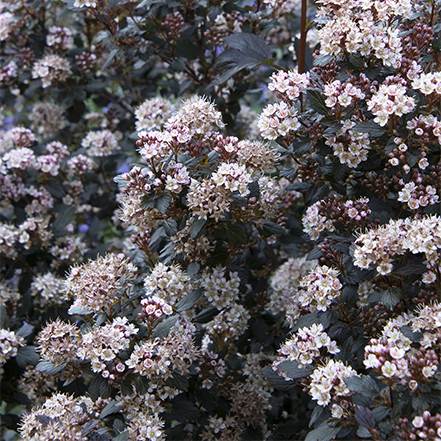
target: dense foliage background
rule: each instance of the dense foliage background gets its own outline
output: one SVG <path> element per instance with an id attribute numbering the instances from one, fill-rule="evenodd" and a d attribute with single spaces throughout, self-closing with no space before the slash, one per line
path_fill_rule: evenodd
<path id="1" fill-rule="evenodd" d="M 291 440 L 440 440 L 441 264 L 441 222 L 440 215 L 441 158 L 439 5 L 434 1 L 387 0 L 255 1 L 38 1 L 0 2 L 0 190 L 0 325 L 1 431 L 4 440 Z"/>

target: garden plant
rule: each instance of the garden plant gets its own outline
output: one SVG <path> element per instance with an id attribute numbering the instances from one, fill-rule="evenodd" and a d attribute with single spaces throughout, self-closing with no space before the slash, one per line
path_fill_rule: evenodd
<path id="1" fill-rule="evenodd" d="M 441 10 L 436 0 L 261 0 L 251 1 L 203 0 L 8 0 L 0 2 L 0 437 L 5 440 L 61 441 L 216 440 L 338 440 L 441 441 Z"/>

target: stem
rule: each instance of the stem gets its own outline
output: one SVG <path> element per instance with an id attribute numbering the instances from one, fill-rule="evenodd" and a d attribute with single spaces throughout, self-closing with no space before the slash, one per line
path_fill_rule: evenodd
<path id="1" fill-rule="evenodd" d="M 300 33 L 300 39 L 298 59 L 298 73 L 304 73 L 305 69 L 305 64 L 306 42 L 306 33 L 307 35 L 306 22 L 307 0 L 302 0 L 301 20 Z"/>

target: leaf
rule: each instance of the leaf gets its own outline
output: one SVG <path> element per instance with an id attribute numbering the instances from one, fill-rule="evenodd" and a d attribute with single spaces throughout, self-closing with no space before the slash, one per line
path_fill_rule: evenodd
<path id="1" fill-rule="evenodd" d="M 109 415 L 116 413 L 117 413 L 121 410 L 122 406 L 121 404 L 114 400 L 113 400 L 107 404 L 105 408 L 101 411 L 99 418 L 102 419 Z"/>
<path id="2" fill-rule="evenodd" d="M 162 226 L 161 226 L 153 233 L 150 239 L 149 244 L 152 247 L 163 239 L 167 237 L 165 230 L 166 229 Z"/>
<path id="3" fill-rule="evenodd" d="M 381 136 L 386 133 L 384 129 L 376 123 L 373 121 L 368 121 L 364 122 L 361 122 L 356 124 L 352 129 L 353 130 L 360 133 L 368 133 L 371 138 L 377 138 Z"/>
<path id="4" fill-rule="evenodd" d="M 358 423 L 363 427 L 367 429 L 371 429 L 375 428 L 376 424 L 374 416 L 371 410 L 366 407 L 358 406 L 356 406 L 355 413 L 355 418 Z"/>
<path id="5" fill-rule="evenodd" d="M 325 66 L 333 61 L 336 58 L 332 55 L 320 54 L 314 59 L 313 64 L 315 66 L 321 66 L 321 67 Z"/>
<path id="6" fill-rule="evenodd" d="M 214 68 L 216 71 L 225 70 L 223 74 L 219 76 L 213 81 L 213 85 L 219 85 L 225 82 L 232 76 L 245 68 L 250 69 L 271 59 L 272 55 L 271 50 L 262 37 L 260 36 L 248 33 L 240 33 L 238 34 L 233 34 L 225 38 L 224 42 L 227 47 L 218 57 L 218 61 Z"/>
<path id="7" fill-rule="evenodd" d="M 197 314 L 195 318 L 195 322 L 198 323 L 207 323 L 212 320 L 212 318 L 216 316 L 219 312 L 215 307 L 209 307 Z"/>
<path id="8" fill-rule="evenodd" d="M 177 232 L 177 224 L 175 220 L 171 218 L 170 218 L 166 220 L 163 225 L 166 233 L 168 237 L 175 235 Z"/>
<path id="9" fill-rule="evenodd" d="M 365 375 L 359 376 L 354 376 L 346 378 L 344 380 L 349 390 L 356 392 L 371 398 L 374 398 L 378 396 L 380 391 L 380 388 L 376 382 L 372 377 Z"/>
<path id="10" fill-rule="evenodd" d="M 118 47 L 117 49 L 113 49 L 109 54 L 106 61 L 101 68 L 101 71 L 103 71 L 109 67 L 119 51 Z"/>
<path id="11" fill-rule="evenodd" d="M 178 315 L 174 315 L 168 317 L 157 325 L 154 329 L 151 336 L 153 338 L 159 338 L 167 336 L 170 330 L 174 325 L 178 319 Z"/>
<path id="12" fill-rule="evenodd" d="M 189 383 L 188 379 L 186 377 L 175 372 L 173 372 L 173 376 L 167 379 L 166 384 L 170 387 L 186 392 L 188 391 Z"/>
<path id="13" fill-rule="evenodd" d="M 245 198 L 245 197 L 238 195 L 234 195 L 233 194 L 232 199 L 233 204 L 239 207 L 246 207 L 248 204 L 248 199 Z"/>
<path id="14" fill-rule="evenodd" d="M 201 295 L 203 291 L 203 288 L 198 288 L 190 293 L 185 297 L 180 300 L 176 306 L 176 309 L 178 313 L 185 311 L 193 307 L 194 305 Z"/>
<path id="15" fill-rule="evenodd" d="M 128 441 L 130 435 L 128 431 L 124 431 L 126 432 L 121 433 L 117 436 L 113 438 L 113 441 Z"/>
<path id="16" fill-rule="evenodd" d="M 88 315 L 93 313 L 93 310 L 83 309 L 85 308 L 79 307 L 70 307 L 68 311 L 69 314 L 72 315 Z"/>
<path id="17" fill-rule="evenodd" d="M 392 309 L 398 304 L 402 297 L 402 290 L 397 287 L 393 287 L 383 292 L 383 294 L 381 298 L 381 303 L 385 306 L 390 309 Z"/>
<path id="18" fill-rule="evenodd" d="M 411 328 L 408 326 L 404 326 L 400 328 L 400 330 L 403 334 L 405 336 L 410 339 L 414 342 L 416 343 L 420 342 L 423 337 L 423 334 L 420 332 L 413 332 Z"/>
<path id="19" fill-rule="evenodd" d="M 248 196 L 249 199 L 254 198 L 258 199 L 260 196 L 260 190 L 259 186 L 258 181 L 254 181 L 247 185 L 250 192 Z"/>
<path id="20" fill-rule="evenodd" d="M 279 375 L 269 366 L 268 366 L 263 369 L 263 374 L 266 379 L 271 382 L 272 386 L 276 389 L 282 391 L 287 391 L 292 389 L 296 384 L 294 381 L 284 378 Z"/>
<path id="21" fill-rule="evenodd" d="M 383 420 L 388 416 L 390 412 L 390 408 L 386 406 L 377 406 L 379 407 L 375 407 L 372 412 L 376 422 L 378 423 L 379 422 Z"/>
<path id="22" fill-rule="evenodd" d="M 197 218 L 192 224 L 190 228 L 190 237 L 193 239 L 197 237 L 200 232 L 207 221 L 206 219 L 202 218 Z"/>
<path id="23" fill-rule="evenodd" d="M 187 275 L 191 278 L 192 278 L 197 275 L 198 272 L 200 268 L 200 266 L 197 262 L 193 262 L 189 264 L 186 270 Z"/>
<path id="24" fill-rule="evenodd" d="M 334 440 L 336 436 L 340 429 L 339 427 L 329 427 L 327 423 L 325 422 L 316 429 L 308 433 L 307 438 L 306 436 L 305 441 L 329 441 Z"/>
<path id="25" fill-rule="evenodd" d="M 327 115 L 329 114 L 329 110 L 326 105 L 325 103 L 325 99 L 324 98 L 320 92 L 316 90 L 308 90 L 307 93 L 308 99 L 311 106 L 311 107 L 319 113 L 323 115 Z"/>
<path id="26" fill-rule="evenodd" d="M 73 219 L 75 215 L 75 207 L 71 206 L 65 209 L 60 213 L 58 215 L 52 225 L 52 230 L 55 237 L 66 236 L 67 232 L 65 228 Z"/>
<path id="27" fill-rule="evenodd" d="M 266 234 L 270 235 L 279 234 L 283 234 L 286 232 L 284 228 L 278 225 L 271 221 L 268 221 L 263 224 L 263 230 Z"/>
<path id="28" fill-rule="evenodd" d="M 155 205 L 161 212 L 165 213 L 171 201 L 171 197 L 168 193 L 164 193 L 162 196 L 157 199 L 156 200 Z"/>
<path id="29" fill-rule="evenodd" d="M 0 305 L 0 328 L 5 329 L 7 328 L 8 319 L 8 315 L 5 307 L 3 306 L 5 305 Z"/>
<path id="30" fill-rule="evenodd" d="M 24 322 L 22 326 L 20 328 L 17 333 L 18 336 L 25 338 L 31 335 L 35 329 L 34 326 L 27 324 L 29 323 Z"/>
<path id="31" fill-rule="evenodd" d="M 57 366 L 56 366 L 51 362 L 45 361 L 41 361 L 36 365 L 35 369 L 40 372 L 44 372 L 48 374 L 49 375 L 54 375 L 62 370 L 63 370 L 66 365 L 66 363 L 62 363 L 61 365 Z"/>
<path id="32" fill-rule="evenodd" d="M 97 375 L 92 381 L 89 386 L 88 392 L 89 392 L 91 398 L 95 401 L 100 397 L 104 399 L 108 397 L 110 394 L 111 388 L 106 379 L 104 379 L 101 375 Z"/>
<path id="33" fill-rule="evenodd" d="M 199 413 L 199 409 L 190 401 L 182 400 L 174 401 L 170 412 L 172 418 L 177 421 L 184 422 L 189 420 L 193 420 L 198 417 Z"/>
<path id="34" fill-rule="evenodd" d="M 36 365 L 39 361 L 40 357 L 37 351 L 35 346 L 25 346 L 19 348 L 16 357 L 15 357 L 18 365 L 23 368 L 27 366 L 28 365 Z"/>
<path id="35" fill-rule="evenodd" d="M 312 366 L 308 366 L 303 368 L 298 367 L 297 361 L 288 361 L 283 362 L 278 365 L 278 369 L 286 373 L 289 378 L 293 379 L 304 378 L 310 375 L 314 370 Z"/>

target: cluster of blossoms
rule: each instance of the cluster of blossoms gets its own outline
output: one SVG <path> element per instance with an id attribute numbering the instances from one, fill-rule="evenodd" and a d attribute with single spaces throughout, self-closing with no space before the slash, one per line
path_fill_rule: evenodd
<path id="1" fill-rule="evenodd" d="M 277 269 L 271 278 L 270 283 L 271 291 L 269 309 L 275 314 L 284 312 L 287 306 L 292 300 L 300 285 L 300 279 L 316 265 L 316 262 L 312 261 L 307 261 L 305 257 L 300 258 L 290 258 L 282 265 Z"/>
<path id="2" fill-rule="evenodd" d="M 81 143 L 82 147 L 86 148 L 88 156 L 101 157 L 108 156 L 113 154 L 120 149 L 118 142 L 120 138 L 120 133 L 113 133 L 108 130 L 102 130 L 100 131 L 92 131 L 88 133 Z"/>
<path id="3" fill-rule="evenodd" d="M 439 258 L 439 250 L 441 247 L 440 236 L 441 238 L 441 219 L 436 214 L 425 218 L 391 220 L 386 224 L 374 229 L 371 229 L 357 238 L 355 242 L 356 248 L 354 251 L 354 264 L 361 268 L 376 267 L 379 274 L 385 275 L 390 273 L 393 268 L 392 261 L 394 257 L 411 253 L 416 254 L 420 253 L 424 254 L 429 269 Z M 432 278 L 432 281 L 436 279 L 435 273 L 431 273 L 435 279 Z"/>
<path id="4" fill-rule="evenodd" d="M 70 29 L 66 27 L 53 26 L 49 28 L 48 33 L 46 37 L 46 44 L 50 47 L 57 51 L 65 51 L 71 49 L 73 46 L 73 38 L 72 33 Z"/>
<path id="5" fill-rule="evenodd" d="M 39 351 L 41 356 L 44 360 L 52 363 L 56 366 L 62 365 L 64 363 L 74 362 L 76 359 L 76 354 L 78 346 L 79 331 L 75 325 L 65 323 L 58 319 L 55 321 L 47 324 L 38 335 L 37 340 L 39 344 Z"/>
<path id="6" fill-rule="evenodd" d="M 268 88 L 270 91 L 277 92 L 277 98 L 287 102 L 288 104 L 292 104 L 297 101 L 302 93 L 310 84 L 310 74 L 308 73 L 300 74 L 295 71 L 286 72 L 281 70 L 275 73 L 271 76 Z"/>
<path id="7" fill-rule="evenodd" d="M 335 341 L 332 341 L 325 331 L 322 324 L 314 324 L 309 328 L 305 327 L 298 330 L 291 338 L 286 341 L 278 351 L 279 355 L 273 363 L 273 369 L 276 369 L 279 364 L 285 361 L 296 361 L 299 367 L 302 368 L 316 361 L 317 358 L 325 356 L 328 354 L 335 354 L 340 352 Z"/>
<path id="8" fill-rule="evenodd" d="M 55 134 L 64 128 L 67 122 L 64 116 L 64 109 L 62 106 L 48 102 L 39 102 L 34 105 L 32 111 L 29 116 L 29 120 L 32 122 L 31 129 L 35 132 L 44 137 L 49 137 Z"/>
<path id="9" fill-rule="evenodd" d="M 432 305 L 427 305 L 420 309 L 416 315 L 411 321 L 411 327 L 414 332 L 423 332 L 423 337 L 420 343 L 423 348 L 430 348 L 439 349 L 439 344 L 441 341 L 441 303 L 436 303 Z"/>
<path id="10" fill-rule="evenodd" d="M 189 277 L 177 266 L 167 266 L 160 262 L 152 269 L 150 274 L 146 276 L 144 280 L 145 294 L 149 297 L 154 296 L 162 299 L 170 305 L 175 305 L 189 290 Z"/>
<path id="11" fill-rule="evenodd" d="M 120 361 L 116 361 L 118 354 L 122 351 L 128 349 L 131 342 L 131 336 L 137 334 L 138 330 L 133 324 L 129 324 L 127 318 L 118 318 L 112 320 L 112 323 L 101 327 L 97 327 L 90 331 L 82 335 L 77 352 L 77 356 L 82 360 L 86 360 L 90 361 L 93 372 L 101 372 L 102 376 L 106 378 L 112 378 L 113 374 L 109 374 L 108 364 L 112 362 L 114 369 L 118 372 L 123 372 L 126 366 Z"/>
<path id="12" fill-rule="evenodd" d="M 42 78 L 42 87 L 46 88 L 57 82 L 65 82 L 69 78 L 72 73 L 69 61 L 57 55 L 54 54 L 46 56 L 40 60 L 36 61 L 32 70 L 32 76 L 34 79 L 38 78 Z"/>
<path id="13" fill-rule="evenodd" d="M 142 311 L 138 314 L 138 318 L 146 324 L 148 329 L 153 329 L 155 325 L 161 321 L 164 316 L 169 316 L 173 314 L 173 307 L 162 299 L 154 295 L 153 297 L 146 299 L 141 300 Z"/>
<path id="14" fill-rule="evenodd" d="M 357 100 L 361 100 L 365 98 L 365 94 L 363 93 L 362 89 L 348 82 L 342 84 L 340 80 L 337 80 L 325 85 L 323 94 L 327 97 L 325 101 L 326 107 L 333 108 L 337 105 L 343 108 L 353 106 Z M 360 77 L 365 79 L 366 78 L 364 74 L 360 74 Z"/>
<path id="15" fill-rule="evenodd" d="M 425 186 L 417 185 L 412 181 L 406 183 L 401 179 L 398 183 L 403 186 L 398 195 L 398 201 L 406 203 L 411 210 L 417 210 L 421 207 L 423 207 L 436 204 L 439 200 L 439 197 L 437 193 L 437 189 L 430 185 Z"/>
<path id="16" fill-rule="evenodd" d="M 247 170 L 245 166 L 234 163 L 222 163 L 209 179 L 205 179 L 201 182 L 192 179 L 187 197 L 187 204 L 194 214 L 200 218 L 207 219 L 209 216 L 218 221 L 224 211 L 229 211 L 232 193 L 237 191 L 241 197 L 246 197 L 249 193 L 248 184 L 253 181 L 251 175 Z"/>
<path id="17" fill-rule="evenodd" d="M 64 279 L 62 279 L 49 272 L 42 275 L 37 275 L 34 279 L 31 285 L 31 289 L 32 295 L 39 299 L 40 306 L 44 306 L 47 304 L 63 304 L 66 300 L 66 296 L 64 290 Z"/>
<path id="18" fill-rule="evenodd" d="M 18 383 L 18 387 L 21 392 L 27 395 L 30 400 L 38 405 L 42 405 L 47 398 L 47 394 L 56 390 L 56 377 L 45 372 L 40 372 L 33 366 L 28 366 L 20 379 Z"/>
<path id="19" fill-rule="evenodd" d="M 346 385 L 344 379 L 349 377 L 356 376 L 357 372 L 349 366 L 345 366 L 342 362 L 338 361 L 330 360 L 326 364 L 315 369 L 308 379 L 310 381 L 309 388 L 309 393 L 313 400 L 317 400 L 318 405 L 323 406 L 327 406 L 332 400 L 337 401 L 341 398 L 349 397 L 352 394 Z M 333 405 L 333 412 L 337 413 L 338 409 Z"/>
<path id="20" fill-rule="evenodd" d="M 317 240 L 322 232 L 330 233 L 336 230 L 336 223 L 340 224 L 345 230 L 350 231 L 365 226 L 372 211 L 368 208 L 369 199 L 365 198 L 360 198 L 356 200 L 346 200 L 337 196 L 331 196 L 317 202 L 309 207 L 302 219 L 303 227 L 303 231 L 313 240 Z"/>
<path id="21" fill-rule="evenodd" d="M 55 245 L 52 246 L 49 251 L 54 258 L 54 261 L 50 264 L 54 268 L 58 268 L 62 265 L 69 264 L 73 264 L 77 262 L 82 260 L 82 256 L 84 256 L 88 250 L 88 248 L 83 239 L 80 236 L 68 235 L 67 236 L 58 238 L 55 242 Z"/>
<path id="22" fill-rule="evenodd" d="M 73 311 L 77 308 L 82 310 L 99 312 L 110 308 L 122 288 L 130 285 L 134 279 L 136 274 L 136 267 L 122 254 L 109 254 L 83 265 L 72 268 L 66 280 L 66 291 L 68 295 L 76 298 L 69 311 Z M 120 280 L 125 280 L 122 286 Z"/>
<path id="23" fill-rule="evenodd" d="M 342 127 L 336 132 L 334 136 L 327 139 L 326 144 L 333 148 L 334 153 L 339 159 L 342 164 L 346 164 L 348 167 L 355 168 L 362 162 L 367 160 L 367 156 L 370 149 L 369 133 L 360 133 L 352 128 L 357 124 L 353 121 L 349 120 L 345 120 L 341 121 Z"/>
<path id="24" fill-rule="evenodd" d="M 395 430 L 400 439 L 405 440 L 418 441 L 422 440 L 439 441 L 441 438 L 441 414 L 438 413 L 432 416 L 430 412 L 426 410 L 420 415 L 414 417 L 410 425 L 408 418 L 400 418 L 399 423 L 395 428 Z"/>
<path id="25" fill-rule="evenodd" d="M 174 327 L 167 336 L 161 340 L 157 338 L 142 342 L 141 344 L 136 344 L 131 354 L 129 359 L 125 361 L 127 367 L 142 376 L 146 376 L 149 378 L 159 378 L 166 380 L 171 377 L 174 371 L 178 372 L 182 375 L 189 372 L 189 368 L 192 363 L 197 357 L 196 349 L 193 340 L 194 326 L 183 323 Z"/>
<path id="26" fill-rule="evenodd" d="M 238 273 L 229 271 L 229 281 L 226 277 L 226 268 L 218 267 L 208 271 L 206 270 L 201 276 L 201 285 L 204 289 L 204 295 L 211 304 L 220 310 L 228 306 L 236 300 L 237 300 L 239 293 L 240 278 L 238 277 Z"/>
<path id="27" fill-rule="evenodd" d="M 257 124 L 263 138 L 270 140 L 274 140 L 279 137 L 288 138 L 298 130 L 300 126 L 300 123 L 297 117 L 298 116 L 298 112 L 296 108 L 284 102 L 279 102 L 281 103 L 270 104 L 264 108 L 260 116 Z"/>
<path id="28" fill-rule="evenodd" d="M 12 79 L 17 77 L 18 73 L 17 71 L 18 67 L 17 64 L 13 61 L 11 61 L 4 66 L 0 68 L 0 84 L 5 84 L 12 80 Z"/>
<path id="29" fill-rule="evenodd" d="M 99 416 L 101 410 L 105 407 L 106 403 L 101 400 L 94 402 L 91 398 L 82 396 L 77 398 L 58 393 L 45 401 L 42 407 L 35 409 L 24 417 L 20 429 L 22 439 L 28 441 L 48 441 L 56 439 L 74 439 L 80 441 L 86 441 L 88 438 L 88 431 L 83 431 L 86 423 Z M 92 427 L 97 431 L 101 424 L 97 423 L 100 425 Z"/>
<path id="30" fill-rule="evenodd" d="M 208 323 L 204 326 L 210 339 L 213 341 L 217 341 L 223 343 L 236 340 L 241 336 L 246 329 L 248 321 L 251 316 L 247 309 L 243 306 L 234 302 L 228 307 L 218 314 Z"/>
<path id="31" fill-rule="evenodd" d="M 136 129 L 138 132 L 143 131 L 149 132 L 155 130 L 162 130 L 167 122 L 171 117 L 176 108 L 170 101 L 160 97 L 154 97 L 156 98 L 149 99 L 145 101 L 136 109 L 135 114 L 136 121 L 135 122 Z"/>
<path id="32" fill-rule="evenodd" d="M 5 363 L 8 359 L 17 355 L 17 352 L 20 347 L 25 345 L 23 337 L 21 337 L 12 331 L 8 331 L 4 329 L 0 329 L 0 366 Z"/>
<path id="33" fill-rule="evenodd" d="M 406 0 L 398 2 L 388 2 L 357 0 L 346 2 L 335 0 L 320 0 L 323 7 L 319 9 L 317 16 L 326 20 L 326 24 L 318 31 L 321 46 L 320 53 L 341 56 L 358 53 L 367 58 L 372 57 L 382 61 L 383 65 L 387 66 L 400 67 L 402 52 L 401 38 L 399 36 L 399 30 L 394 19 L 400 17 L 408 17 L 413 9 L 410 0 Z M 359 12 L 361 7 L 362 13 Z"/>
<path id="34" fill-rule="evenodd" d="M 34 152 L 30 149 L 26 147 L 21 148 L 13 149 L 9 151 L 3 156 L 2 161 L 4 165 L 7 169 L 15 169 L 24 170 L 28 168 L 32 168 L 35 164 L 35 156 Z"/>
<path id="35" fill-rule="evenodd" d="M 424 141 L 424 144 L 434 144 L 441 143 L 441 123 L 436 116 L 432 115 L 420 115 L 414 118 L 407 122 L 406 127 L 407 129 L 412 130 L 414 134 L 418 136 L 420 141 Z"/>
<path id="36" fill-rule="evenodd" d="M 441 76 L 440 72 L 432 72 L 434 73 L 428 72 L 430 73 L 420 73 L 412 82 L 412 88 L 416 90 L 420 90 L 423 95 L 428 96 L 433 95 L 431 94 L 441 95 Z"/>
<path id="37" fill-rule="evenodd" d="M 288 321 L 293 328 L 295 322 L 301 314 L 304 309 L 313 312 L 317 310 L 322 311 L 326 311 L 329 307 L 335 298 L 340 296 L 342 285 L 338 277 L 338 270 L 327 266 L 317 266 L 301 279 L 299 283 L 300 288 L 297 292 L 294 299 L 287 307 L 286 313 Z"/>
<path id="38" fill-rule="evenodd" d="M 375 94 L 367 102 L 368 109 L 375 115 L 374 122 L 383 127 L 390 121 L 391 116 L 400 117 L 405 114 L 411 113 L 416 106 L 415 99 L 406 95 L 407 89 L 405 80 L 404 80 L 399 77 L 388 77 Z"/>
<path id="39" fill-rule="evenodd" d="M 13 30 L 14 26 L 14 15 L 9 12 L 4 12 L 0 13 L 0 41 L 4 41 L 8 39 L 9 35 Z"/>
<path id="40" fill-rule="evenodd" d="M 253 175 L 273 169 L 276 163 L 280 159 L 280 155 L 275 150 L 264 144 L 256 141 L 243 140 L 238 143 L 236 151 L 235 151 L 237 160 L 240 164 L 244 165 L 249 171 L 253 171 Z M 263 176 L 261 178 L 269 178 Z"/>
<path id="41" fill-rule="evenodd" d="M 215 109 L 214 105 L 207 99 L 199 96 L 195 96 L 183 102 L 181 107 L 177 113 L 172 116 L 166 124 L 166 128 L 171 129 L 175 123 L 182 125 L 189 129 L 191 136 L 204 135 L 208 135 L 212 132 L 212 128 L 215 126 L 221 129 L 226 125 L 223 123 L 221 113 Z"/>
<path id="42" fill-rule="evenodd" d="M 96 163 L 92 159 L 85 155 L 80 154 L 71 158 L 67 162 L 68 169 L 71 174 L 77 176 L 81 176 L 88 172 L 92 171 L 95 166 L 96 168 Z"/>

